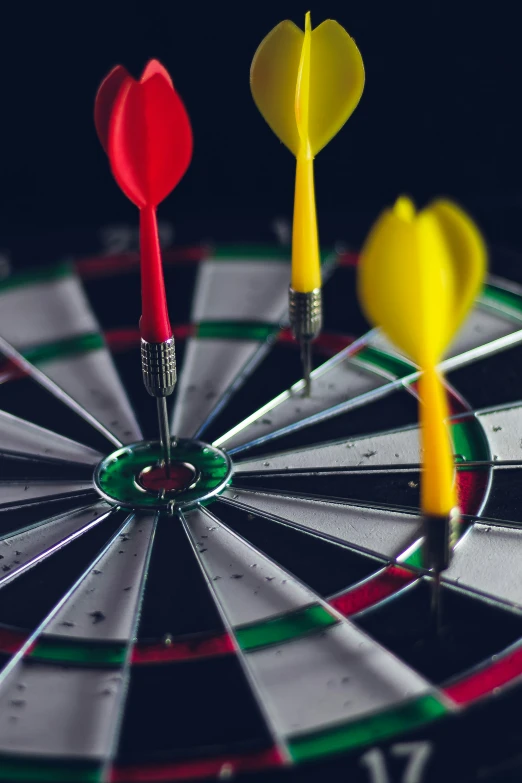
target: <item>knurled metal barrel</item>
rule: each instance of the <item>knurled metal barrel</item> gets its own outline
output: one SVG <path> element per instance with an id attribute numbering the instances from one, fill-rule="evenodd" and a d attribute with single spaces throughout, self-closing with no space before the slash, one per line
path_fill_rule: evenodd
<path id="1" fill-rule="evenodd" d="M 452 552 L 458 538 L 460 519 L 460 508 L 455 508 L 447 515 L 424 515 L 424 546 L 423 557 L 425 567 L 438 573 L 449 567 Z"/>
<path id="2" fill-rule="evenodd" d="M 177 376 L 174 338 L 172 337 L 163 342 L 155 343 L 141 340 L 141 355 L 143 379 L 148 393 L 156 398 L 169 396 L 173 391 L 175 387 Z"/>
<path id="3" fill-rule="evenodd" d="M 289 290 L 289 319 L 293 335 L 298 340 L 310 341 L 318 336 L 322 327 L 322 293 L 320 287 L 305 293 L 296 291 L 290 287 Z"/>

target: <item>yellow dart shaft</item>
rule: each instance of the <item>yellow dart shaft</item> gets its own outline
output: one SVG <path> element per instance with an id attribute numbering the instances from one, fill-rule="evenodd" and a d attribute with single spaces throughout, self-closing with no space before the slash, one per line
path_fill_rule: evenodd
<path id="1" fill-rule="evenodd" d="M 423 462 L 424 472 L 421 484 L 421 505 L 425 515 L 447 515 L 457 504 L 456 492 L 454 482 L 454 464 L 453 451 L 446 421 L 449 416 L 446 391 L 441 378 L 435 367 L 427 367 L 419 378 L 421 438 L 424 455 Z"/>
<path id="2" fill-rule="evenodd" d="M 313 156 L 299 153 L 297 157 L 293 225 L 292 258 L 291 285 L 295 291 L 305 293 L 321 286 L 320 259 L 315 200 Z"/>
<path id="3" fill-rule="evenodd" d="M 291 285 L 294 290 L 303 293 L 309 292 L 321 286 L 318 236 L 317 225 L 313 163 L 313 154 L 309 137 L 310 91 L 311 47 L 311 23 L 310 12 L 307 12 L 305 18 L 305 28 L 298 72 L 295 100 L 295 117 L 300 140 L 299 150 L 296 159 L 296 173 L 294 207 L 292 253 L 292 270 Z"/>

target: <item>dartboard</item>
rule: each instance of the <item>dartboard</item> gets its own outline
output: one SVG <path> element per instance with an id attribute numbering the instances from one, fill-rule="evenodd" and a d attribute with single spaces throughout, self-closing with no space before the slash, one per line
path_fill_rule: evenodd
<path id="1" fill-rule="evenodd" d="M 522 660 L 522 288 L 517 282 L 517 259 L 493 256 L 491 277 L 443 364 L 451 405 L 451 429 L 462 521 L 450 568 L 442 574 L 441 625 L 435 628 L 430 607 L 430 575 L 423 567 L 416 367 L 366 324 L 355 297 L 356 254 L 333 247 L 323 252 L 325 330 L 315 344 L 311 397 L 304 396 L 298 351 L 286 326 L 290 252 L 283 246 L 213 244 L 169 248 L 164 253 L 166 283 L 177 351 L 178 385 L 171 401 L 173 460 L 169 487 L 158 487 L 153 470 L 159 458 L 154 403 L 143 388 L 139 357 L 139 272 L 136 252 L 77 256 L 56 252 L 55 263 L 17 266 L 0 281 L 0 662 L 0 781 L 124 782 L 211 779 L 408 783 L 519 779 L 514 769 L 521 752 Z"/>

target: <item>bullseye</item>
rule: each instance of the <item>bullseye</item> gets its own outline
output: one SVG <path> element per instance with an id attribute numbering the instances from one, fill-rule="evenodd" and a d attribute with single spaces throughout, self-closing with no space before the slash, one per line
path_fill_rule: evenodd
<path id="1" fill-rule="evenodd" d="M 197 440 L 178 438 L 172 447 L 177 459 L 169 464 L 168 476 L 163 460 L 163 450 L 159 441 L 142 441 L 122 447 L 106 457 L 96 467 L 94 478 L 96 489 L 104 499 L 115 505 L 135 509 L 154 509 L 170 513 L 173 499 L 178 510 L 189 509 L 202 502 L 209 502 L 212 497 L 218 494 L 230 483 L 232 468 L 229 456 L 219 448 Z"/>
<path id="2" fill-rule="evenodd" d="M 195 467 L 189 463 L 183 462 L 172 462 L 168 474 L 164 465 L 160 464 L 144 468 L 140 473 L 137 479 L 138 483 L 144 490 L 157 494 L 163 491 L 166 493 L 174 493 L 181 492 L 193 487 L 197 481 L 198 477 L 198 473 Z"/>

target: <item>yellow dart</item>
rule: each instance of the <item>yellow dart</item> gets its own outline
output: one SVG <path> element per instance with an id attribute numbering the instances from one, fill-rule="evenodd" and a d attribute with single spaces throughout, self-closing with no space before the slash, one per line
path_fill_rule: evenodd
<path id="1" fill-rule="evenodd" d="M 265 38 L 257 49 L 251 66 L 250 81 L 253 98 L 262 115 L 274 132 L 296 157 L 296 170 L 292 249 L 292 266 L 290 296 L 290 318 L 294 335 L 301 343 L 307 394 L 310 390 L 310 341 L 318 335 L 322 321 L 320 258 L 317 225 L 313 165 L 314 157 L 336 134 L 351 115 L 360 99 L 364 85 L 364 67 L 360 53 L 354 41 L 337 22 L 328 19 L 312 31 L 309 11 L 305 18 L 304 32 L 289 20 L 281 22 Z"/>
<path id="2" fill-rule="evenodd" d="M 421 492 L 421 503 L 425 521 L 425 558 L 427 566 L 435 572 L 437 585 L 440 572 L 449 565 L 451 528 L 458 516 L 452 448 L 446 424 L 448 409 L 445 389 L 437 366 L 462 323 L 482 286 L 486 270 L 486 249 L 479 230 L 461 209 L 448 201 L 438 200 L 417 214 L 410 199 L 401 196 L 392 209 L 384 212 L 371 230 L 361 254 L 358 278 L 359 299 L 369 320 L 379 326 L 400 351 L 410 356 L 422 370 L 419 383 L 421 433 L 423 453 L 423 472 Z"/>

